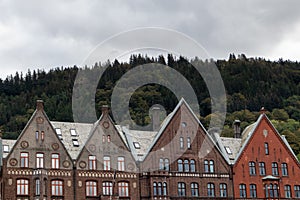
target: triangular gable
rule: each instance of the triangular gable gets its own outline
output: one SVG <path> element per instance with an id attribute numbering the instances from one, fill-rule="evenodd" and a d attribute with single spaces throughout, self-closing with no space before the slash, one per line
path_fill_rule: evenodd
<path id="1" fill-rule="evenodd" d="M 228 161 L 216 143 L 211 136 L 206 130 L 200 121 L 191 108 L 184 99 L 185 98 L 181 98 L 181 99 L 173 111 L 168 115 L 166 119 L 163 123 L 158 133 L 153 141 L 150 146 L 147 152 L 144 157 L 143 161 L 144 161 L 152 150 L 155 145 L 161 137 L 172 120 L 176 114 L 184 104 L 188 109 L 188 111 L 192 116 L 195 120 L 197 124 L 203 131 L 206 137 L 205 136 L 205 141 L 203 141 L 203 145 L 212 145 L 216 148 L 218 152 L 224 160 L 228 163 Z M 208 143 L 212 142 L 211 143 L 211 144 Z"/>
<path id="2" fill-rule="evenodd" d="M 266 120 L 266 121 L 269 126 L 273 131 L 275 134 L 275 135 L 281 143 L 286 149 L 293 159 L 297 164 L 300 167 L 299 161 L 298 160 L 287 141 L 282 138 L 282 137 L 272 123 L 265 113 L 262 113 L 259 117 L 257 121 L 253 124 L 252 124 L 243 131 L 242 137 L 246 137 L 247 138 L 243 138 L 244 140 L 241 147 L 239 152 L 235 160 L 234 164 L 236 164 L 241 158 L 244 151 L 248 146 L 250 143 L 250 142 L 254 136 L 254 133 L 256 133 L 257 129 L 262 122 L 262 120 Z M 243 135 L 246 134 L 248 135 Z"/>
<path id="3" fill-rule="evenodd" d="M 50 159 L 50 153 L 59 153 L 61 161 L 63 167 L 67 169 L 72 169 L 72 159 L 67 150 L 57 135 L 56 132 L 44 110 L 43 101 L 38 100 L 36 109 L 29 120 L 14 144 L 6 158 L 11 159 L 18 160 L 20 157 L 20 152 L 27 152 L 30 154 L 40 152 L 46 154 L 44 158 L 45 162 L 45 168 L 52 168 L 48 166 L 52 163 L 48 159 Z M 17 167 L 20 165 L 15 162 L 8 162 L 8 165 L 12 167 L 12 166 Z M 29 167 L 35 168 L 35 162 L 31 160 L 29 163 Z"/>

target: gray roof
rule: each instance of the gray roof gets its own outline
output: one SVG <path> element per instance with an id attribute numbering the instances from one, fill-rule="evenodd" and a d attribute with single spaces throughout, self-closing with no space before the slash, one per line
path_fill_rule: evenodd
<path id="1" fill-rule="evenodd" d="M 220 137 L 221 143 L 223 145 L 224 149 L 224 155 L 225 153 L 228 157 L 230 165 L 231 164 L 233 164 L 235 159 L 238 154 L 239 151 L 241 147 L 241 138 L 234 138 L 224 137 Z"/>
<path id="2" fill-rule="evenodd" d="M 148 150 L 153 142 L 154 139 L 157 133 L 156 131 L 147 131 L 131 130 L 127 127 L 122 127 L 122 129 L 127 138 L 128 144 L 134 157 L 137 161 L 142 161 Z"/>
<path id="3" fill-rule="evenodd" d="M 9 152 L 13 147 L 17 140 L 14 140 L 2 139 L 2 146 L 3 158 L 6 158 Z M 4 151 L 4 146 L 8 146 L 8 151 Z"/>
<path id="4" fill-rule="evenodd" d="M 56 129 L 60 129 L 61 135 L 61 140 L 67 150 L 72 158 L 73 159 L 77 159 L 77 157 L 85 144 L 91 130 L 93 126 L 93 124 L 87 123 L 82 123 L 62 122 L 57 122 L 51 121 L 52 126 Z M 71 136 L 71 131 L 69 130 L 75 130 L 76 134 L 76 136 Z M 78 141 L 78 145 L 74 145 L 73 140 L 77 140 Z"/>

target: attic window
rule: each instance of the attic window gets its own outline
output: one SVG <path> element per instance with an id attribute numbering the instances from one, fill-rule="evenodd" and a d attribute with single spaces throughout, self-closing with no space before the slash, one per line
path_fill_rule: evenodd
<path id="1" fill-rule="evenodd" d="M 75 130 L 76 129 L 70 129 L 71 136 L 77 136 L 77 134 Z"/>
<path id="2" fill-rule="evenodd" d="M 227 154 L 232 155 L 232 152 L 229 146 L 225 146 L 225 151 L 226 149 Z"/>
<path id="3" fill-rule="evenodd" d="M 136 149 L 140 149 L 141 148 L 139 142 L 133 142 L 133 144 Z"/>
<path id="4" fill-rule="evenodd" d="M 9 151 L 9 145 L 3 145 L 3 151 L 4 153 L 8 153 Z"/>
<path id="5" fill-rule="evenodd" d="M 79 143 L 77 139 L 72 139 L 73 145 L 75 147 L 79 147 Z"/>
<path id="6" fill-rule="evenodd" d="M 61 130 L 60 128 L 57 128 L 55 129 L 58 136 L 61 136 L 62 135 Z"/>

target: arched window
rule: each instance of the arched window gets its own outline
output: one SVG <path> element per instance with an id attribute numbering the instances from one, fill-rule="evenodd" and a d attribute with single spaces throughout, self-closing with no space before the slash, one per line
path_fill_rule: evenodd
<path id="1" fill-rule="evenodd" d="M 165 158 L 164 163 L 164 170 L 169 171 L 169 159 Z"/>
<path id="2" fill-rule="evenodd" d="M 184 172 L 189 172 L 189 160 L 185 159 L 184 162 Z"/>
<path id="3" fill-rule="evenodd" d="M 195 160 L 192 159 L 190 162 L 190 170 L 191 172 L 195 172 L 196 171 L 195 166 Z"/>
<path id="4" fill-rule="evenodd" d="M 183 162 L 180 158 L 177 162 L 178 166 L 178 170 L 179 172 L 183 172 Z"/>
<path id="5" fill-rule="evenodd" d="M 291 190 L 291 186 L 290 185 L 286 185 L 284 186 L 285 198 L 291 198 L 292 197 Z"/>
<path id="6" fill-rule="evenodd" d="M 256 175 L 255 162 L 251 161 L 249 163 L 249 174 L 252 175 Z"/>
<path id="7" fill-rule="evenodd" d="M 191 183 L 191 196 L 196 197 L 200 196 L 199 195 L 198 183 Z"/>
<path id="8" fill-rule="evenodd" d="M 214 173 L 214 162 L 215 161 L 211 160 L 209 162 L 209 171 L 210 173 Z"/>
<path id="9" fill-rule="evenodd" d="M 246 198 L 247 197 L 246 192 L 246 185 L 244 184 L 240 184 L 239 186 L 240 194 L 241 199 L 242 198 Z"/>
<path id="10" fill-rule="evenodd" d="M 35 195 L 38 196 L 40 195 L 40 179 L 35 179 Z"/>
<path id="11" fill-rule="evenodd" d="M 158 182 L 157 187 L 158 196 L 161 196 L 162 194 L 162 183 L 160 182 Z"/>
<path id="12" fill-rule="evenodd" d="M 207 196 L 210 197 L 215 197 L 215 187 L 213 183 L 208 183 L 207 186 Z"/>
<path id="13" fill-rule="evenodd" d="M 158 192 L 157 191 L 157 183 L 155 181 L 153 184 L 153 195 L 156 196 L 157 196 Z"/>
<path id="14" fill-rule="evenodd" d="M 273 162 L 272 165 L 272 175 L 274 176 L 278 176 L 279 175 L 278 172 L 278 164 L 275 162 Z"/>
<path id="15" fill-rule="evenodd" d="M 256 186 L 255 184 L 250 184 L 250 197 L 252 198 L 256 198 L 257 197 L 257 193 Z"/>
<path id="16" fill-rule="evenodd" d="M 179 140 L 180 144 L 180 149 L 183 149 L 184 147 L 184 138 L 182 137 L 180 137 L 180 142 Z"/>
<path id="17" fill-rule="evenodd" d="M 165 182 L 163 182 L 163 196 L 167 196 L 167 183 Z"/>
<path id="18" fill-rule="evenodd" d="M 179 182 L 178 185 L 178 196 L 183 197 L 181 196 L 186 196 L 186 187 L 184 182 Z"/>
<path id="19" fill-rule="evenodd" d="M 97 182 L 95 181 L 86 181 L 86 196 L 95 196 L 93 197 L 97 196 Z"/>
<path id="20" fill-rule="evenodd" d="M 164 169 L 164 163 L 163 158 L 160 158 L 159 161 L 159 169 L 162 170 Z"/>
<path id="21" fill-rule="evenodd" d="M 220 186 L 220 197 L 227 197 L 227 185 L 225 183 L 221 183 Z"/>
<path id="22" fill-rule="evenodd" d="M 191 138 L 189 137 L 187 137 L 187 148 L 190 149 L 191 149 Z"/>
<path id="23" fill-rule="evenodd" d="M 259 171 L 260 175 L 265 175 L 265 163 L 263 162 L 259 162 Z"/>
<path id="24" fill-rule="evenodd" d="M 204 172 L 207 173 L 209 172 L 209 164 L 208 160 L 204 160 Z"/>
<path id="25" fill-rule="evenodd" d="M 273 187 L 273 193 L 275 198 L 278 198 L 279 196 L 279 188 L 277 184 L 274 184 Z"/>
<path id="26" fill-rule="evenodd" d="M 282 172 L 282 176 L 288 176 L 288 167 L 287 163 L 282 163 L 281 166 Z"/>

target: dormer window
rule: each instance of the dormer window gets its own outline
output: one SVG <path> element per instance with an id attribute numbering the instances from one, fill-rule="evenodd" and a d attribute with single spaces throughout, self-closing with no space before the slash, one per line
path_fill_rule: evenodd
<path id="1" fill-rule="evenodd" d="M 77 135 L 76 130 L 74 129 L 70 129 L 71 136 L 76 137 Z"/>
<path id="2" fill-rule="evenodd" d="M 225 151 L 226 149 L 227 154 L 232 155 L 232 152 L 229 146 L 225 146 Z"/>
<path id="3" fill-rule="evenodd" d="M 79 147 L 79 143 L 77 139 L 72 139 L 73 145 L 75 147 Z"/>
<path id="4" fill-rule="evenodd" d="M 9 151 L 9 145 L 3 145 L 3 151 L 4 153 L 8 153 Z"/>
<path id="5" fill-rule="evenodd" d="M 141 147 L 140 148 L 140 143 L 138 142 L 133 142 L 133 144 L 136 149 L 140 149 Z"/>

